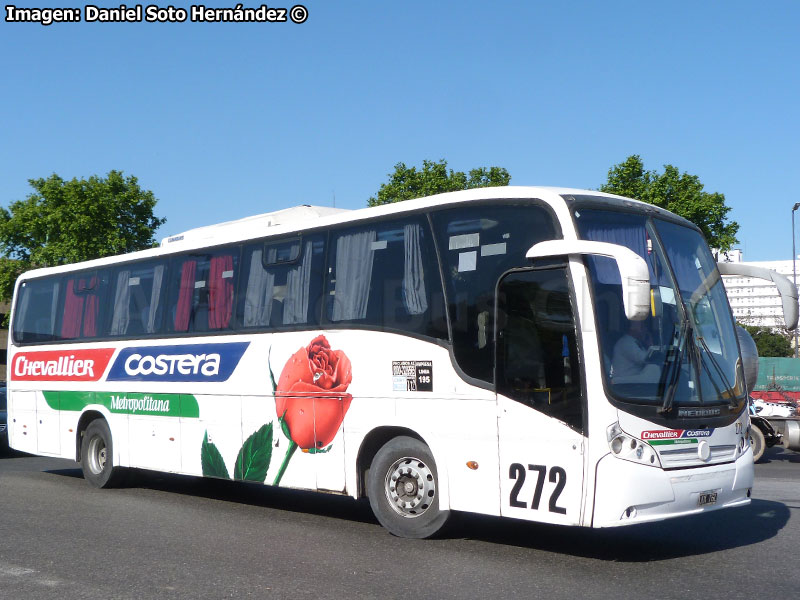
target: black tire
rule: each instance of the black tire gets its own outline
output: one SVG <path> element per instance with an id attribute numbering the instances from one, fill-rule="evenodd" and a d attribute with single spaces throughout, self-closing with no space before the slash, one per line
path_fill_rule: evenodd
<path id="1" fill-rule="evenodd" d="M 83 435 L 81 443 L 81 465 L 84 476 L 88 483 L 94 487 L 101 488 L 109 488 L 119 484 L 122 479 L 124 470 L 113 465 L 113 446 L 112 437 L 107 422 L 103 419 L 96 419 L 90 423 Z"/>
<path id="2" fill-rule="evenodd" d="M 752 425 L 750 431 L 750 442 L 753 453 L 754 462 L 758 462 L 763 456 L 766 449 L 766 441 L 764 435 L 756 425 Z"/>
<path id="3" fill-rule="evenodd" d="M 367 492 L 372 510 L 379 522 L 393 535 L 406 538 L 421 539 L 433 536 L 443 528 L 451 512 L 439 510 L 438 475 L 435 463 L 428 446 L 413 438 L 402 436 L 391 440 L 378 451 L 371 464 L 367 478 Z"/>

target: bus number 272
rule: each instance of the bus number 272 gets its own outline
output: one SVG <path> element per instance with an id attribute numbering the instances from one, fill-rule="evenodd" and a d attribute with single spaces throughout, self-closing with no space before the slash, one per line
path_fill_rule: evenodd
<path id="1" fill-rule="evenodd" d="M 556 504 L 566 484 L 567 476 L 566 472 L 562 467 L 554 466 L 549 469 L 549 481 L 556 484 L 549 500 L 549 511 L 553 513 L 566 514 L 566 509 Z M 527 508 L 526 502 L 519 499 L 519 494 L 523 487 L 526 477 L 526 470 L 522 464 L 512 463 L 509 469 L 509 478 L 516 481 L 510 493 L 510 507 Z M 543 465 L 529 465 L 527 470 L 537 472 L 537 479 L 530 508 L 538 511 L 543 491 L 545 478 L 548 468 Z"/>

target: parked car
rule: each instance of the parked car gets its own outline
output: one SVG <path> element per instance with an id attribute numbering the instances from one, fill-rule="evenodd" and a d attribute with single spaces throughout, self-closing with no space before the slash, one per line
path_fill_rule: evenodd
<path id="1" fill-rule="evenodd" d="M 7 411 L 7 389 L 4 384 L 0 389 L 0 451 L 5 451 L 8 447 Z"/>

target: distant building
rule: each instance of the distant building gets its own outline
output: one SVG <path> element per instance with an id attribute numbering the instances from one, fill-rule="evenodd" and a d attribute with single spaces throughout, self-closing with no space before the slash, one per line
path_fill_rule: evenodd
<path id="1" fill-rule="evenodd" d="M 752 277 L 724 276 L 723 280 L 734 318 L 742 324 L 783 330 L 783 313 L 781 301 L 774 283 L 761 279 Z M 793 280 L 793 263 L 792 259 L 775 261 L 744 261 L 742 251 L 737 249 L 726 252 L 720 252 L 718 258 L 720 262 L 744 263 L 773 270 Z M 798 269 L 800 269 L 800 260 L 798 260 Z"/>

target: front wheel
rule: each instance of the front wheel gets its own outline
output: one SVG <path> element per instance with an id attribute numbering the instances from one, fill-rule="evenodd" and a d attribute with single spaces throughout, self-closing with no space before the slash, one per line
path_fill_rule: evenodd
<path id="1" fill-rule="evenodd" d="M 754 462 L 758 462 L 762 457 L 766 448 L 766 443 L 764 435 L 756 425 L 751 425 L 750 432 L 750 442 L 753 453 Z"/>
<path id="2" fill-rule="evenodd" d="M 438 478 L 435 463 L 428 447 L 416 439 L 403 436 L 392 439 L 379 450 L 372 462 L 367 479 L 367 490 L 371 507 L 378 521 L 395 536 L 418 539 L 430 537 L 440 531 L 447 521 L 450 513 L 439 509 Z"/>
<path id="3" fill-rule="evenodd" d="M 121 480 L 122 469 L 113 465 L 113 445 L 110 430 L 105 420 L 98 419 L 91 422 L 84 432 L 81 444 L 81 464 L 84 477 L 90 485 L 99 488 L 113 487 Z"/>

